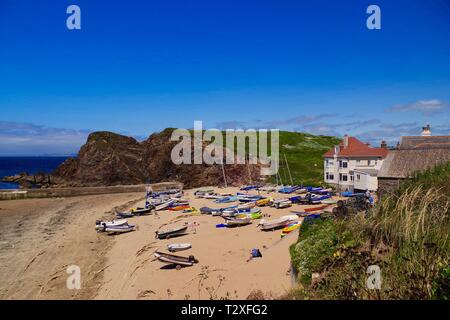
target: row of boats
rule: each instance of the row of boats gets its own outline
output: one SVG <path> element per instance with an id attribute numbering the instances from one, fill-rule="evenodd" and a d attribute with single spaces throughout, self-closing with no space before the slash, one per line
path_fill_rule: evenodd
<path id="1" fill-rule="evenodd" d="M 237 202 L 237 204 L 222 208 L 203 207 L 198 210 L 189 205 L 189 201 L 183 198 L 183 193 L 179 190 L 173 190 L 155 193 L 147 193 L 145 206 L 134 208 L 128 211 L 116 212 L 117 220 L 107 221 L 96 221 L 96 231 L 111 234 L 122 233 L 137 230 L 136 225 L 128 223 L 127 218 L 151 214 L 161 210 L 178 211 L 190 213 L 208 214 L 212 216 L 218 216 L 224 219 L 224 223 L 216 225 L 227 227 L 237 227 L 252 224 L 254 220 L 259 220 L 257 225 L 261 230 L 266 231 L 281 229 L 281 237 L 299 228 L 306 217 L 321 216 L 317 211 L 333 203 L 330 190 L 319 188 L 290 186 L 272 190 L 270 186 L 249 186 L 242 188 L 237 194 L 217 193 L 212 190 L 197 190 L 194 194 L 200 198 L 211 199 L 217 204 Z M 199 261 L 192 255 L 185 257 L 172 254 L 174 253 L 192 248 L 191 243 L 172 243 L 167 245 L 167 249 L 170 253 L 159 251 L 154 253 L 155 258 L 162 262 L 175 265 L 177 269 L 183 266 L 190 266 Z M 286 208 L 296 203 L 316 205 L 304 212 L 296 212 L 266 221 L 260 207 L 271 206 L 278 208 Z M 162 240 L 181 236 L 189 233 L 189 225 L 155 231 L 155 238 Z M 277 191 L 282 194 L 296 194 L 286 198 L 278 199 L 262 195 L 260 191 Z M 243 192 L 257 189 L 258 195 Z"/>

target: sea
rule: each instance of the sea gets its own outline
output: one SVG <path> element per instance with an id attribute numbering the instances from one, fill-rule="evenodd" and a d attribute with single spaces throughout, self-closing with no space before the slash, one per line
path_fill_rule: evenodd
<path id="1" fill-rule="evenodd" d="M 58 167 L 62 163 L 68 158 L 66 157 L 58 157 L 0 157 L 0 179 L 3 177 L 23 173 L 25 172 L 31 175 L 38 173 L 50 173 Z M 17 183 L 0 182 L 0 189 L 18 189 L 19 187 Z"/>

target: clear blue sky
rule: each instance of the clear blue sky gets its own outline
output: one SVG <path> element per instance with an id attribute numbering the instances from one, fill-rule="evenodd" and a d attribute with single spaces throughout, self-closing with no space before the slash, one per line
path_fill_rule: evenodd
<path id="1" fill-rule="evenodd" d="M 347 133 L 375 143 L 383 137 L 393 144 L 400 135 L 415 134 L 426 121 L 430 122 L 435 133 L 450 134 L 450 2 L 446 0 L 401 1 L 257 0 L 160 1 L 46 0 L 0 0 L 0 155 L 58 153 L 75 153 L 90 131 L 107 130 L 143 137 L 166 127 L 193 127 L 193 120 L 203 120 L 206 127 L 272 127 L 316 133 L 341 135 Z M 66 28 L 66 7 L 71 4 L 80 5 L 82 29 L 71 31 Z M 366 9 L 372 3 L 381 7 L 381 30 L 367 30 L 366 25 Z"/>

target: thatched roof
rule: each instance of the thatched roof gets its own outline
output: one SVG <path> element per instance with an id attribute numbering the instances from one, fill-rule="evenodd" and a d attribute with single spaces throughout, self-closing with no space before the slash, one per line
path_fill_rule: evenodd
<path id="1" fill-rule="evenodd" d="M 385 159 L 381 168 L 378 174 L 378 178 L 406 178 L 412 176 L 414 172 L 425 170 L 442 163 L 450 161 L 450 148 L 434 148 L 424 149 L 407 149 L 391 150 Z"/>
<path id="2" fill-rule="evenodd" d="M 433 149 L 446 148 L 450 148 L 450 136 L 403 136 L 399 145 L 399 149 Z"/>

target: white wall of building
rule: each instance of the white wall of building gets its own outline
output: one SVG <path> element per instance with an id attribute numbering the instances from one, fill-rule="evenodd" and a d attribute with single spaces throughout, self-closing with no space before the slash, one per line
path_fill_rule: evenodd
<path id="1" fill-rule="evenodd" d="M 358 188 L 355 184 L 355 178 L 354 174 L 350 174 L 355 170 L 368 169 L 376 170 L 378 171 L 381 167 L 383 159 L 379 157 L 344 158 L 328 157 L 324 159 L 324 179 L 325 183 L 332 184 L 338 186 L 342 189 L 347 189 L 351 190 L 354 188 L 365 190 L 366 189 L 373 190 L 373 191 L 377 190 L 377 178 L 366 173 L 367 177 L 364 177 L 364 181 L 358 181 Z"/>

